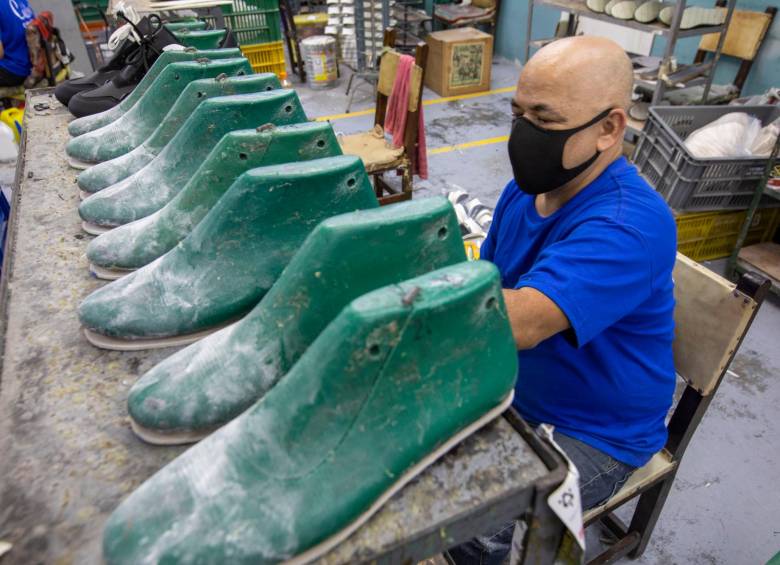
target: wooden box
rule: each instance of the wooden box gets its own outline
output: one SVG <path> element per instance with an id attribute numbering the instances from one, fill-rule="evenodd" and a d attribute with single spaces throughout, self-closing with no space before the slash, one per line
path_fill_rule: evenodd
<path id="1" fill-rule="evenodd" d="M 426 38 L 429 49 L 425 77 L 425 85 L 443 97 L 489 90 L 490 86 L 493 45 L 493 36 L 471 27 L 466 27 L 430 33 Z"/>

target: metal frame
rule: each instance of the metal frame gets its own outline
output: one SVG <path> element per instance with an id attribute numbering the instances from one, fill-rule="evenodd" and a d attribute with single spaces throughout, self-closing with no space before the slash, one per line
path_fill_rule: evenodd
<path id="1" fill-rule="evenodd" d="M 614 562 L 624 556 L 639 557 L 645 550 L 664 505 L 679 468 L 679 464 L 691 439 L 718 389 L 727 370 L 750 328 L 770 288 L 770 281 L 754 273 L 747 273 L 740 278 L 734 292 L 755 301 L 757 305 L 736 346 L 729 354 L 728 360 L 721 372 L 716 385 L 710 394 L 704 395 L 690 385 L 686 385 L 684 391 L 675 408 L 668 425 L 668 438 L 665 448 L 671 455 L 672 465 L 667 472 L 626 500 L 618 506 L 605 511 L 592 517 L 586 522 L 585 527 L 599 520 L 617 541 L 613 545 L 597 556 L 589 561 L 589 565 L 601 565 Z M 614 511 L 636 498 L 640 497 L 628 526 L 615 516 Z"/>
<path id="2" fill-rule="evenodd" d="M 621 20 L 605 14 L 594 12 L 588 9 L 584 0 L 529 0 L 526 30 L 525 53 L 525 62 L 529 59 L 531 46 L 544 44 L 550 40 L 532 41 L 533 11 L 536 4 L 549 6 L 569 13 L 566 36 L 574 35 L 577 16 L 582 16 L 653 34 L 653 44 L 656 37 L 661 36 L 667 40 L 660 68 L 669 63 L 674 54 L 676 43 L 679 38 L 703 35 L 711 33 L 720 33 L 718 45 L 707 73 L 702 100 L 706 103 L 714 76 L 714 72 L 720 57 L 726 33 L 721 33 L 727 31 L 737 0 L 728 0 L 726 19 L 722 25 L 701 27 L 684 30 L 679 28 L 683 13 L 686 7 L 686 0 L 677 0 L 672 21 L 670 27 L 660 23 L 643 24 L 632 20 Z M 662 100 L 667 87 L 663 79 L 659 78 L 656 82 L 651 104 L 655 105 Z"/>
<path id="3" fill-rule="evenodd" d="M 733 251 L 728 260 L 727 267 L 727 274 L 732 277 L 739 273 L 744 273 L 756 268 L 739 258 L 739 252 L 743 247 L 755 215 L 765 195 L 780 200 L 780 195 L 765 188 L 776 163 L 780 162 L 780 137 L 779 137 L 767 162 L 762 177 L 759 181 L 742 225 Z M 771 278 L 771 292 L 780 296 L 780 281 Z"/>

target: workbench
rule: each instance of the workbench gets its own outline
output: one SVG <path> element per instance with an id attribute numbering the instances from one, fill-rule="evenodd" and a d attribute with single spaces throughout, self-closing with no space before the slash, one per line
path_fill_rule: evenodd
<path id="1" fill-rule="evenodd" d="M 52 96 L 52 89 L 29 90 L 0 289 L 0 341 L 3 352 L 0 382 L 0 540 L 14 544 L 2 563 L 100 563 L 103 524 L 118 503 L 155 472 L 186 449 L 146 445 L 131 433 L 126 407 L 127 391 L 139 376 L 174 352 L 174 348 L 137 352 L 100 351 L 85 340 L 75 313 L 81 299 L 106 282 L 91 277 L 84 252 L 90 237 L 81 230 L 77 209 L 79 197 L 75 171 L 67 165 L 64 150 L 70 113 Z M 532 563 L 549 563 L 564 528 L 546 504 L 546 495 L 563 481 L 565 470 L 562 459 L 511 412 L 465 440 L 392 498 L 369 522 L 320 560 L 326 563 L 414 563 L 528 512 Z"/>

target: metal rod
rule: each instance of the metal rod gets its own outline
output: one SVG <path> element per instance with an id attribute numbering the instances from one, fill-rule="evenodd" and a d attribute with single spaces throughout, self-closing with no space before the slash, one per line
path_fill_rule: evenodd
<path id="1" fill-rule="evenodd" d="M 728 4 L 726 17 L 722 27 L 717 46 L 713 59 L 712 65 L 708 73 L 708 79 L 704 88 L 702 99 L 702 104 L 707 104 L 707 102 L 714 76 L 717 64 L 721 55 L 722 50 L 729 27 L 736 1 L 737 0 L 729 0 Z"/>

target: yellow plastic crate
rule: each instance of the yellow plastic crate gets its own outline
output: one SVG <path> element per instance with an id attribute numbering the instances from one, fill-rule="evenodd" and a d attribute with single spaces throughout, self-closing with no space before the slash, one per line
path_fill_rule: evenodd
<path id="1" fill-rule="evenodd" d="M 726 212 L 720 211 L 676 215 L 675 219 L 677 226 L 678 251 L 697 261 L 710 260 L 728 256 L 732 252 L 747 211 Z M 780 223 L 780 208 L 769 208 L 756 211 L 744 245 L 749 245 L 771 240 Z"/>
<path id="2" fill-rule="evenodd" d="M 256 73 L 273 72 L 278 76 L 280 80 L 284 80 L 287 76 L 286 65 L 286 61 L 284 53 L 283 41 L 276 41 L 276 42 L 248 45 L 241 45 L 240 49 Z"/>

